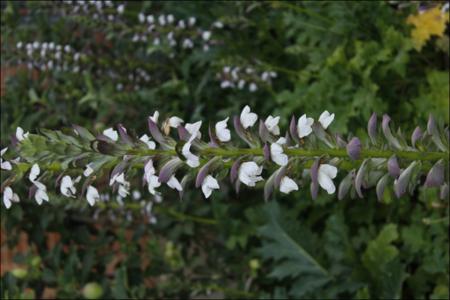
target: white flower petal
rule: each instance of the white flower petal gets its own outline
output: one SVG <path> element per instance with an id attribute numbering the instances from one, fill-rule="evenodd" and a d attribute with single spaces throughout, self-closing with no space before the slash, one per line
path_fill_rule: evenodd
<path id="1" fill-rule="evenodd" d="M 0 151 L 0 157 L 4 155 L 8 149 L 8 147 L 6 147 Z"/>
<path id="2" fill-rule="evenodd" d="M 44 202 L 42 201 L 49 201 L 49 199 L 48 195 L 45 190 L 41 189 L 38 189 L 35 194 L 35 200 L 39 206 L 40 205 Z"/>
<path id="3" fill-rule="evenodd" d="M 10 162 L 6 161 L 1 161 L 0 164 L 0 168 L 4 170 L 12 170 L 12 166 Z"/>
<path id="4" fill-rule="evenodd" d="M 129 192 L 129 185 L 125 185 L 121 184 L 119 186 L 118 193 L 120 196 L 124 198 L 128 196 Z"/>
<path id="5" fill-rule="evenodd" d="M 189 141 L 191 141 L 196 138 L 201 138 L 200 127 L 201 129 L 202 121 L 197 121 L 199 122 L 191 123 L 186 123 L 185 128 L 189 133 L 191 136 L 190 135 Z"/>
<path id="6" fill-rule="evenodd" d="M 229 119 L 228 116 L 227 118 L 221 121 L 216 123 L 215 128 L 217 138 L 222 142 L 227 142 L 231 140 L 231 133 L 229 129 L 227 129 L 227 123 Z"/>
<path id="7" fill-rule="evenodd" d="M 295 191 L 299 189 L 298 186 L 295 181 L 290 178 L 286 176 L 285 176 L 281 179 L 280 186 L 280 192 L 288 194 L 293 191 Z"/>
<path id="8" fill-rule="evenodd" d="M 87 177 L 91 175 L 94 171 L 91 166 L 91 164 L 87 164 L 85 169 L 83 173 L 84 176 Z"/>
<path id="9" fill-rule="evenodd" d="M 318 172 L 318 181 L 320 186 L 328 192 L 328 194 L 332 194 L 334 193 L 336 189 L 332 179 L 336 177 L 337 173 L 337 168 L 331 165 L 325 164 L 321 165 L 320 166 Z"/>
<path id="10" fill-rule="evenodd" d="M 207 175 L 202 184 L 202 191 L 205 197 L 205 198 L 209 198 L 212 193 L 213 190 L 215 189 L 219 189 L 220 187 L 217 180 L 213 177 L 211 175 Z"/>
<path id="11" fill-rule="evenodd" d="M 140 137 L 140 141 L 144 142 L 148 147 L 149 149 L 153 150 L 157 147 L 156 146 L 155 142 L 151 140 L 149 136 L 146 134 L 145 134 Z"/>
<path id="12" fill-rule="evenodd" d="M 64 196 L 69 197 L 74 197 L 75 193 L 76 193 L 76 189 L 72 180 L 70 176 L 67 175 L 62 178 L 60 187 L 60 191 Z"/>
<path id="13" fill-rule="evenodd" d="M 12 189 L 10 187 L 6 187 L 4 190 L 3 195 L 3 202 L 6 208 L 9 209 L 11 207 L 12 203 L 12 199 L 14 194 Z"/>
<path id="14" fill-rule="evenodd" d="M 92 206 L 96 203 L 94 202 L 96 202 L 100 200 L 100 196 L 98 190 L 94 187 L 90 185 L 91 186 L 88 186 L 86 198 L 91 207 Z"/>
<path id="15" fill-rule="evenodd" d="M 282 146 L 276 143 L 272 143 L 270 146 L 270 152 L 272 161 L 281 166 L 284 166 L 288 164 L 288 156 L 285 154 L 284 154 Z"/>
<path id="16" fill-rule="evenodd" d="M 247 104 L 243 109 L 240 116 L 240 121 L 244 129 L 246 129 L 253 126 L 256 122 L 258 118 L 257 114 L 250 112 L 250 108 Z"/>
<path id="17" fill-rule="evenodd" d="M 308 136 L 312 131 L 312 127 L 311 127 L 314 121 L 312 118 L 307 118 L 307 117 L 304 113 L 299 119 L 297 124 L 297 128 L 300 139 L 301 138 Z"/>
<path id="18" fill-rule="evenodd" d="M 194 168 L 199 166 L 200 164 L 199 157 L 190 152 L 190 148 L 192 144 L 189 142 L 188 142 L 184 144 L 182 148 L 182 153 L 185 158 L 186 158 L 186 162 L 190 167 Z"/>
<path id="19" fill-rule="evenodd" d="M 155 111 L 152 117 L 151 115 L 150 118 L 154 123 L 158 123 L 159 115 L 159 111 Z"/>
<path id="20" fill-rule="evenodd" d="M 21 141 L 28 137 L 29 133 L 30 132 L 26 132 L 26 134 L 23 129 L 21 127 L 17 127 L 16 132 L 16 137 L 18 141 Z"/>
<path id="21" fill-rule="evenodd" d="M 328 127 L 332 122 L 334 120 L 335 114 L 330 114 L 326 109 L 320 116 L 319 118 L 319 122 L 325 130 L 326 129 L 328 128 Z"/>
<path id="22" fill-rule="evenodd" d="M 161 182 L 159 181 L 158 176 L 152 175 L 151 174 L 148 178 L 148 188 L 149 192 L 153 195 L 156 195 L 157 193 L 155 189 L 161 186 Z"/>
<path id="23" fill-rule="evenodd" d="M 34 182 L 37 178 L 40 173 L 40 169 L 38 164 L 33 164 L 33 165 L 30 172 L 29 176 L 29 180 L 32 182 Z"/>
<path id="24" fill-rule="evenodd" d="M 176 128 L 183 123 L 185 122 L 180 118 L 175 116 L 174 116 L 170 118 L 169 117 L 168 123 L 170 127 L 175 128 Z"/>
<path id="25" fill-rule="evenodd" d="M 280 133 L 280 129 L 278 125 L 280 118 L 279 116 L 275 117 L 272 117 L 270 114 L 266 119 L 264 123 L 266 127 L 269 131 L 270 132 L 275 135 L 279 135 Z"/>
<path id="26" fill-rule="evenodd" d="M 170 188 L 175 189 L 181 192 L 183 190 L 181 185 L 180 183 L 175 176 L 172 176 L 167 183 L 167 184 Z"/>
<path id="27" fill-rule="evenodd" d="M 281 137 L 274 143 L 280 144 L 278 145 L 283 145 L 287 143 L 287 141 L 285 137 Z"/>
<path id="28" fill-rule="evenodd" d="M 240 181 L 248 186 L 252 187 L 256 185 L 256 182 L 261 181 L 264 179 L 260 176 L 262 172 L 262 167 L 259 167 L 255 162 L 251 161 L 249 162 L 245 162 L 241 164 L 239 168 L 238 175 Z"/>
<path id="29" fill-rule="evenodd" d="M 103 131 L 103 134 L 109 138 L 114 141 L 117 141 L 118 139 L 118 135 L 117 131 L 112 128 L 108 128 Z"/>

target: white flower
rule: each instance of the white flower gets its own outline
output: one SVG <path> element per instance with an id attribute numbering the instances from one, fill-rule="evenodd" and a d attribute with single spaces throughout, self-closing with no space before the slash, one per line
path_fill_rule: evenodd
<path id="1" fill-rule="evenodd" d="M 87 164 L 85 169 L 83 173 L 84 176 L 87 177 L 91 175 L 94 171 L 91 166 L 91 164 Z"/>
<path id="2" fill-rule="evenodd" d="M 264 123 L 266 127 L 269 131 L 270 132 L 275 135 L 279 135 L 280 133 L 280 129 L 278 125 L 280 118 L 279 116 L 275 117 L 272 117 L 270 114 L 266 119 Z"/>
<path id="3" fill-rule="evenodd" d="M 42 201 L 47 201 L 48 203 L 49 199 L 47 192 L 46 194 L 46 189 L 41 189 L 40 188 L 36 191 L 35 196 L 35 200 L 39 206 L 40 205 L 44 202 Z M 43 187 L 45 188 L 45 186 Z"/>
<path id="4" fill-rule="evenodd" d="M 253 126 L 256 122 L 258 118 L 257 114 L 255 113 L 250 112 L 250 108 L 247 104 L 243 109 L 240 116 L 240 121 L 244 129 L 246 129 Z"/>
<path id="5" fill-rule="evenodd" d="M 161 184 L 158 179 L 158 176 L 155 175 L 156 171 L 153 165 L 153 161 L 149 160 L 144 167 L 144 181 L 147 182 L 149 191 L 152 195 L 156 195 L 157 193 L 154 189 L 160 187 Z"/>
<path id="6" fill-rule="evenodd" d="M 160 15 L 158 18 L 158 21 L 161 26 L 164 26 L 166 24 L 165 17 L 164 15 Z"/>
<path id="7" fill-rule="evenodd" d="M 191 26 L 195 25 L 196 21 L 196 18 L 194 17 L 190 17 L 188 20 L 188 24 Z"/>
<path id="8" fill-rule="evenodd" d="M 40 169 L 38 164 L 33 164 L 33 165 L 30 172 L 29 176 L 29 180 L 33 183 L 35 182 L 37 178 L 40 173 Z"/>
<path id="9" fill-rule="evenodd" d="M 157 147 L 156 146 L 155 142 L 151 141 L 149 136 L 145 134 L 141 136 L 140 139 L 143 142 L 147 145 L 149 149 L 153 150 Z"/>
<path id="10" fill-rule="evenodd" d="M 241 89 L 243 89 L 245 85 L 246 81 L 245 83 L 245 80 L 241 79 L 242 80 L 239 80 L 238 84 L 238 88 Z"/>
<path id="11" fill-rule="evenodd" d="M 69 197 L 74 197 L 75 193 L 76 193 L 76 189 L 72 180 L 70 176 L 67 175 L 62 178 L 60 187 L 60 191 L 64 196 Z"/>
<path id="12" fill-rule="evenodd" d="M 154 23 L 154 16 L 153 15 L 149 15 L 146 17 L 147 23 L 151 24 Z"/>
<path id="13" fill-rule="evenodd" d="M 248 186 L 252 187 L 255 186 L 256 182 L 261 181 L 264 179 L 260 176 L 262 172 L 263 168 L 259 166 L 255 163 L 255 162 L 251 161 L 249 162 L 245 162 L 241 164 L 239 168 L 238 175 L 240 181 Z"/>
<path id="14" fill-rule="evenodd" d="M 256 84 L 252 82 L 253 83 L 250 83 L 249 87 L 249 91 L 252 92 L 258 91 L 257 90 L 258 88 Z"/>
<path id="15" fill-rule="evenodd" d="M 96 203 L 95 202 L 100 200 L 100 196 L 98 190 L 94 187 L 90 185 L 87 190 L 86 198 L 89 204 L 92 206 Z"/>
<path id="16" fill-rule="evenodd" d="M 139 13 L 138 15 L 138 19 L 140 23 L 144 23 L 145 21 L 145 15 L 143 13 Z"/>
<path id="17" fill-rule="evenodd" d="M 185 128 L 189 133 L 192 136 L 188 139 L 191 141 L 196 138 L 201 138 L 200 127 L 201 129 L 202 121 L 197 121 L 199 122 L 191 123 L 186 123 Z"/>
<path id="18" fill-rule="evenodd" d="M 283 151 L 283 147 L 280 145 L 276 143 L 272 143 L 270 146 L 270 154 L 272 161 L 281 166 L 284 166 L 288 164 L 288 157 Z"/>
<path id="19" fill-rule="evenodd" d="M 215 189 L 219 189 L 220 188 L 218 182 L 215 178 L 210 175 L 207 175 L 202 184 L 202 191 L 205 197 L 207 198 L 211 195 L 213 190 Z"/>
<path id="20" fill-rule="evenodd" d="M 202 36 L 203 40 L 207 41 L 209 40 L 211 36 L 211 32 L 209 31 L 204 31 L 202 34 Z"/>
<path id="21" fill-rule="evenodd" d="M 332 122 L 334 120 L 335 114 L 330 114 L 326 109 L 320 116 L 319 118 L 319 122 L 325 130 L 326 129 L 328 128 L 328 127 Z"/>
<path id="22" fill-rule="evenodd" d="M 125 9 L 125 5 L 122 4 L 118 6 L 117 9 L 118 14 L 123 14 Z"/>
<path id="23" fill-rule="evenodd" d="M 3 161 L 2 157 L 6 152 L 8 148 L 6 147 L 0 151 L 0 168 L 4 170 L 12 170 L 12 166 L 10 162 L 6 161 Z"/>
<path id="24" fill-rule="evenodd" d="M 151 115 L 150 118 L 154 123 L 156 123 L 158 122 L 159 115 L 159 111 L 155 111 L 152 117 Z"/>
<path id="25" fill-rule="evenodd" d="M 231 140 L 231 134 L 229 129 L 227 129 L 227 123 L 229 119 L 228 116 L 227 118 L 221 121 L 216 123 L 215 128 L 216 134 L 218 139 L 222 142 L 227 142 Z"/>
<path id="26" fill-rule="evenodd" d="M 128 196 L 129 192 L 129 184 L 120 184 L 119 186 L 118 193 L 120 196 L 124 198 Z"/>
<path id="27" fill-rule="evenodd" d="M 15 193 L 13 191 L 10 187 L 6 187 L 4 190 L 3 198 L 3 202 L 6 208 L 9 209 L 11 206 L 13 201 L 14 202 L 19 202 L 20 200 L 19 196 Z"/>
<path id="28" fill-rule="evenodd" d="M 30 132 L 24 132 L 24 131 L 21 127 L 17 127 L 16 132 L 16 137 L 18 141 L 21 141 L 28 137 L 29 133 Z"/>
<path id="29" fill-rule="evenodd" d="M 169 118 L 168 122 L 169 126 L 173 128 L 177 128 L 180 124 L 184 123 L 184 122 L 181 118 L 174 116 L 170 118 Z"/>
<path id="30" fill-rule="evenodd" d="M 181 192 L 183 190 L 181 185 L 179 181 L 177 180 L 175 176 L 172 176 L 167 183 L 167 184 L 170 188 L 175 189 Z"/>
<path id="31" fill-rule="evenodd" d="M 289 176 L 285 176 L 281 179 L 280 186 L 280 192 L 287 194 L 288 194 L 293 191 L 295 191 L 299 189 L 298 186 L 295 181 L 288 177 Z"/>
<path id="32" fill-rule="evenodd" d="M 282 145 L 286 144 L 287 141 L 285 137 L 281 137 L 274 143 L 280 144 L 278 145 Z"/>
<path id="33" fill-rule="evenodd" d="M 117 141 L 118 139 L 118 135 L 117 131 L 112 128 L 108 128 L 103 131 L 103 134 L 109 138 L 114 141 Z"/>
<path id="34" fill-rule="evenodd" d="M 182 153 L 185 158 L 186 158 L 186 162 L 190 167 L 194 168 L 199 166 L 200 164 L 200 162 L 199 157 L 190 152 L 191 142 L 190 140 L 189 142 L 185 143 L 182 148 Z"/>
<path id="35" fill-rule="evenodd" d="M 314 122 L 313 118 L 307 118 L 307 117 L 304 113 L 299 119 L 297 124 L 297 128 L 300 139 L 301 138 L 308 136 L 312 131 L 312 127 L 311 127 Z"/>
<path id="36" fill-rule="evenodd" d="M 326 190 L 329 194 L 333 194 L 335 191 L 335 187 L 333 182 L 332 179 L 336 177 L 337 173 L 337 168 L 334 166 L 327 164 L 323 164 L 319 166 L 318 173 L 318 181 L 321 187 Z"/>

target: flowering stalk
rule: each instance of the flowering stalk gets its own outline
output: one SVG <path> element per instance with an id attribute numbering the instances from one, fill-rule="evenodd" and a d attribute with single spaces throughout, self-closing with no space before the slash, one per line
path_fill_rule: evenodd
<path id="1" fill-rule="evenodd" d="M 178 191 L 181 197 L 188 184 L 201 189 L 207 199 L 223 185 L 227 176 L 238 193 L 242 184 L 252 187 L 264 185 L 264 195 L 267 200 L 277 190 L 286 194 L 309 186 L 312 198 L 316 198 L 321 188 L 329 194 L 337 193 L 339 200 L 347 196 L 364 198 L 364 190 L 375 187 L 379 201 L 390 194 L 400 197 L 413 191 L 419 184 L 440 189 L 440 196 L 443 200 L 448 194 L 448 152 L 449 139 L 448 128 L 443 128 L 430 116 L 426 132 L 415 129 L 408 144 L 402 133 L 391 129 L 390 118 L 384 114 L 380 129 L 375 114 L 369 119 L 368 132 L 371 141 L 364 144 L 356 137 L 349 138 L 348 142 L 338 134 L 332 135 L 328 129 L 334 119 L 334 114 L 324 111 L 317 121 L 305 115 L 291 120 L 289 129 L 283 136 L 278 125 L 279 117 L 268 116 L 257 125 L 258 117 L 247 105 L 239 115 L 233 118 L 235 132 L 248 147 L 236 147 L 231 142 L 231 132 L 228 128 L 229 117 L 209 127 L 209 143 L 203 140 L 201 130 L 202 122 L 187 123 L 175 116 L 168 118 L 158 126 L 159 112 L 148 118 L 148 125 L 151 137 L 145 134 L 138 138 L 131 135 L 123 125 L 119 124 L 116 129 L 110 128 L 95 136 L 86 129 L 75 124 L 72 129 L 57 131 L 41 130 L 39 135 L 30 134 L 19 127 L 12 141 L 20 156 L 14 160 L 4 159 L 7 149 L 2 150 L 2 168 L 9 176 L 2 184 L 3 200 L 7 208 L 20 197 L 12 190 L 11 185 L 27 175 L 31 185 L 29 194 L 39 204 L 50 200 L 45 183 L 52 176 L 57 176 L 56 183 L 61 194 L 66 197 L 85 196 L 90 206 L 99 201 L 100 195 L 93 183 L 107 176 L 111 189 L 117 192 L 120 201 L 130 195 L 131 179 L 141 172 L 143 184 L 148 187 L 148 192 L 160 201 L 162 184 Z M 342 170 L 348 171 L 337 188 L 333 182 Z M 180 173 L 184 178 L 178 180 Z"/>

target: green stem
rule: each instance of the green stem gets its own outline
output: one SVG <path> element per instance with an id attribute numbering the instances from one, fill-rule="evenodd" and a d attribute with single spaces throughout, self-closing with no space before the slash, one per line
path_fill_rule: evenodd
<path id="1" fill-rule="evenodd" d="M 436 161 L 442 159 L 448 161 L 449 159 L 449 152 L 431 152 L 413 151 L 391 150 L 362 150 L 360 154 L 360 159 L 373 158 L 389 158 L 394 155 L 401 159 L 427 161 Z M 245 155 L 263 156 L 263 150 L 260 148 L 205 148 L 200 151 L 200 156 L 212 156 L 233 157 L 237 157 Z M 290 156 L 307 157 L 320 157 L 322 156 L 344 158 L 349 158 L 346 149 L 297 149 L 285 149 L 285 153 Z M 136 150 L 132 150 L 127 154 L 147 156 L 156 155 L 176 155 L 176 150 L 148 150 L 142 151 Z"/>

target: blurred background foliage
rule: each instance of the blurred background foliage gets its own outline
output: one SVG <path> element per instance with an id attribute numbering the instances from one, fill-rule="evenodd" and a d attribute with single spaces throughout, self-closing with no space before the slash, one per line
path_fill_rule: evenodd
<path id="1" fill-rule="evenodd" d="M 308 114 L 316 118 L 324 109 L 337 114 L 331 130 L 364 136 L 367 120 L 372 112 L 387 113 L 407 132 L 423 124 L 430 113 L 449 124 L 449 55 L 448 12 L 441 2 L 337 2 L 126 2 L 121 13 L 121 3 L 103 4 L 103 12 L 95 12 L 95 3 L 83 10 L 91 2 L 1 1 L 2 87 L 1 92 L 1 146 L 5 148 L 17 126 L 33 132 L 41 128 L 57 129 L 76 123 L 96 132 L 119 123 L 139 133 L 146 132 L 146 118 L 156 110 L 168 115 L 177 115 L 187 121 L 203 120 L 212 122 L 239 112 L 247 103 L 261 116 L 279 114 L 284 127 L 292 115 Z M 181 202 L 174 193 L 167 192 L 163 202 L 153 207 L 158 222 L 151 224 L 143 215 L 138 200 L 150 197 L 144 190 L 119 205 L 113 201 L 101 203 L 96 210 L 87 208 L 85 201 L 75 200 L 71 203 L 53 194 L 49 205 L 38 206 L 26 196 L 26 184 L 20 191 L 22 202 L 7 211 L 2 207 L 2 247 L 1 296 L 6 299 L 45 298 L 244 298 L 449 299 L 448 201 L 439 201 L 435 189 L 422 189 L 412 196 L 378 203 L 373 192 L 367 190 L 365 200 L 337 200 L 324 194 L 313 202 L 306 190 L 264 203 L 261 191 L 244 191 L 238 196 L 226 186 L 210 200 L 205 200 L 198 191 L 188 191 Z M 156 45 L 154 39 L 132 43 L 133 35 L 144 31 L 149 24 L 139 20 L 139 13 L 154 16 L 157 25 L 159 16 L 174 16 L 175 22 L 195 17 L 195 26 L 176 32 L 177 45 L 170 45 L 170 23 L 155 29 L 162 42 Z M 35 42 L 70 46 L 71 52 L 62 51 L 62 68 L 45 67 L 52 58 L 31 58 L 25 51 L 26 45 Z M 240 70 L 251 68 L 253 72 L 245 73 L 245 88 L 223 87 L 224 77 L 231 76 L 236 65 Z M 183 33 L 195 44 L 193 48 L 183 48 Z M 138 83 L 139 69 L 151 76 L 148 81 Z M 275 72 L 276 77 L 262 81 L 263 72 Z M 251 80 L 258 86 L 256 90 L 248 89 Z M 205 31 L 212 33 L 208 40 L 201 36 Z"/>

